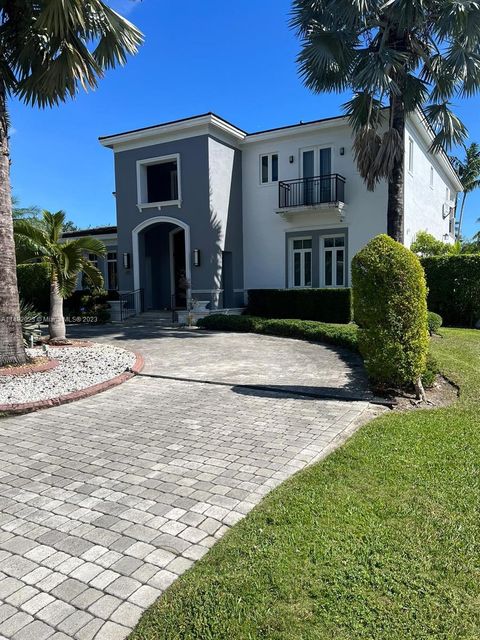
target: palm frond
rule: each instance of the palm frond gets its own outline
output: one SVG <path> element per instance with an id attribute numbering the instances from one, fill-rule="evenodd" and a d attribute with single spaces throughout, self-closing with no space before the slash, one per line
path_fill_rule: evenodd
<path id="1" fill-rule="evenodd" d="M 448 103 L 442 103 L 429 105 L 423 109 L 427 120 L 435 132 L 435 136 L 430 148 L 432 153 L 439 153 L 455 144 L 462 145 L 467 136 L 468 132 L 465 126 L 461 121 L 450 109 Z"/>

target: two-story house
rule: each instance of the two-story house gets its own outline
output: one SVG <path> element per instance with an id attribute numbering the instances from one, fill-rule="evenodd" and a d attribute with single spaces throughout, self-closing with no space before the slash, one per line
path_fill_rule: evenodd
<path id="1" fill-rule="evenodd" d="M 358 173 L 352 151 L 352 132 L 346 117 L 336 117 L 248 134 L 215 114 L 206 114 L 100 138 L 100 143 L 114 151 L 117 218 L 117 281 L 120 292 L 143 290 L 145 309 L 185 308 L 187 293 L 197 300 L 209 301 L 211 308 L 243 306 L 248 289 L 304 287 L 344 287 L 350 284 L 350 263 L 353 256 L 375 235 L 386 232 L 387 186 L 383 182 L 371 193 Z M 455 231 L 455 199 L 462 186 L 445 153 L 429 153 L 433 134 L 418 113 L 409 118 L 405 130 L 405 244 L 409 247 L 419 230 L 426 230 L 442 241 L 453 242 Z"/>

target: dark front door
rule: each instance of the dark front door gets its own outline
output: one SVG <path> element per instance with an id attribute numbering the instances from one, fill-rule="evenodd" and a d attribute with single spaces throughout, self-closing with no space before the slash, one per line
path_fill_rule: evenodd
<path id="1" fill-rule="evenodd" d="M 187 285 L 186 280 L 185 243 L 185 233 L 183 229 L 173 234 L 173 270 L 174 294 L 173 307 L 177 309 L 182 309 L 186 308 L 186 289 Z"/>

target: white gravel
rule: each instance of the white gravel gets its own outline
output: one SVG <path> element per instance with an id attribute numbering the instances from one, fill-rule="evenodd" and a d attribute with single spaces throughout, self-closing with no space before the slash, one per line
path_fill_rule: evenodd
<path id="1" fill-rule="evenodd" d="M 0 376 L 0 404 L 12 404 L 32 402 L 50 399 L 89 387 L 96 384 L 107 381 L 124 372 L 135 364 L 136 357 L 133 353 L 117 347 L 105 345 L 97 345 L 85 347 L 54 347 L 48 348 L 48 356 L 59 361 L 59 365 L 54 369 L 41 373 L 32 373 L 20 376 Z M 40 356 L 45 355 L 41 348 L 27 349 L 28 356 Z"/>

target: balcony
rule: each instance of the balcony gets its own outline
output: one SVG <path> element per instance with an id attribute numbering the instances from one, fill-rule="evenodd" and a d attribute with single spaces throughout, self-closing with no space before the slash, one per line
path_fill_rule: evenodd
<path id="1" fill-rule="evenodd" d="M 345 178 L 337 173 L 323 176 L 284 181 L 279 181 L 279 206 L 277 213 L 281 214 L 306 211 L 314 209 L 325 210 L 334 210 L 341 212 L 344 206 L 345 200 Z"/>

